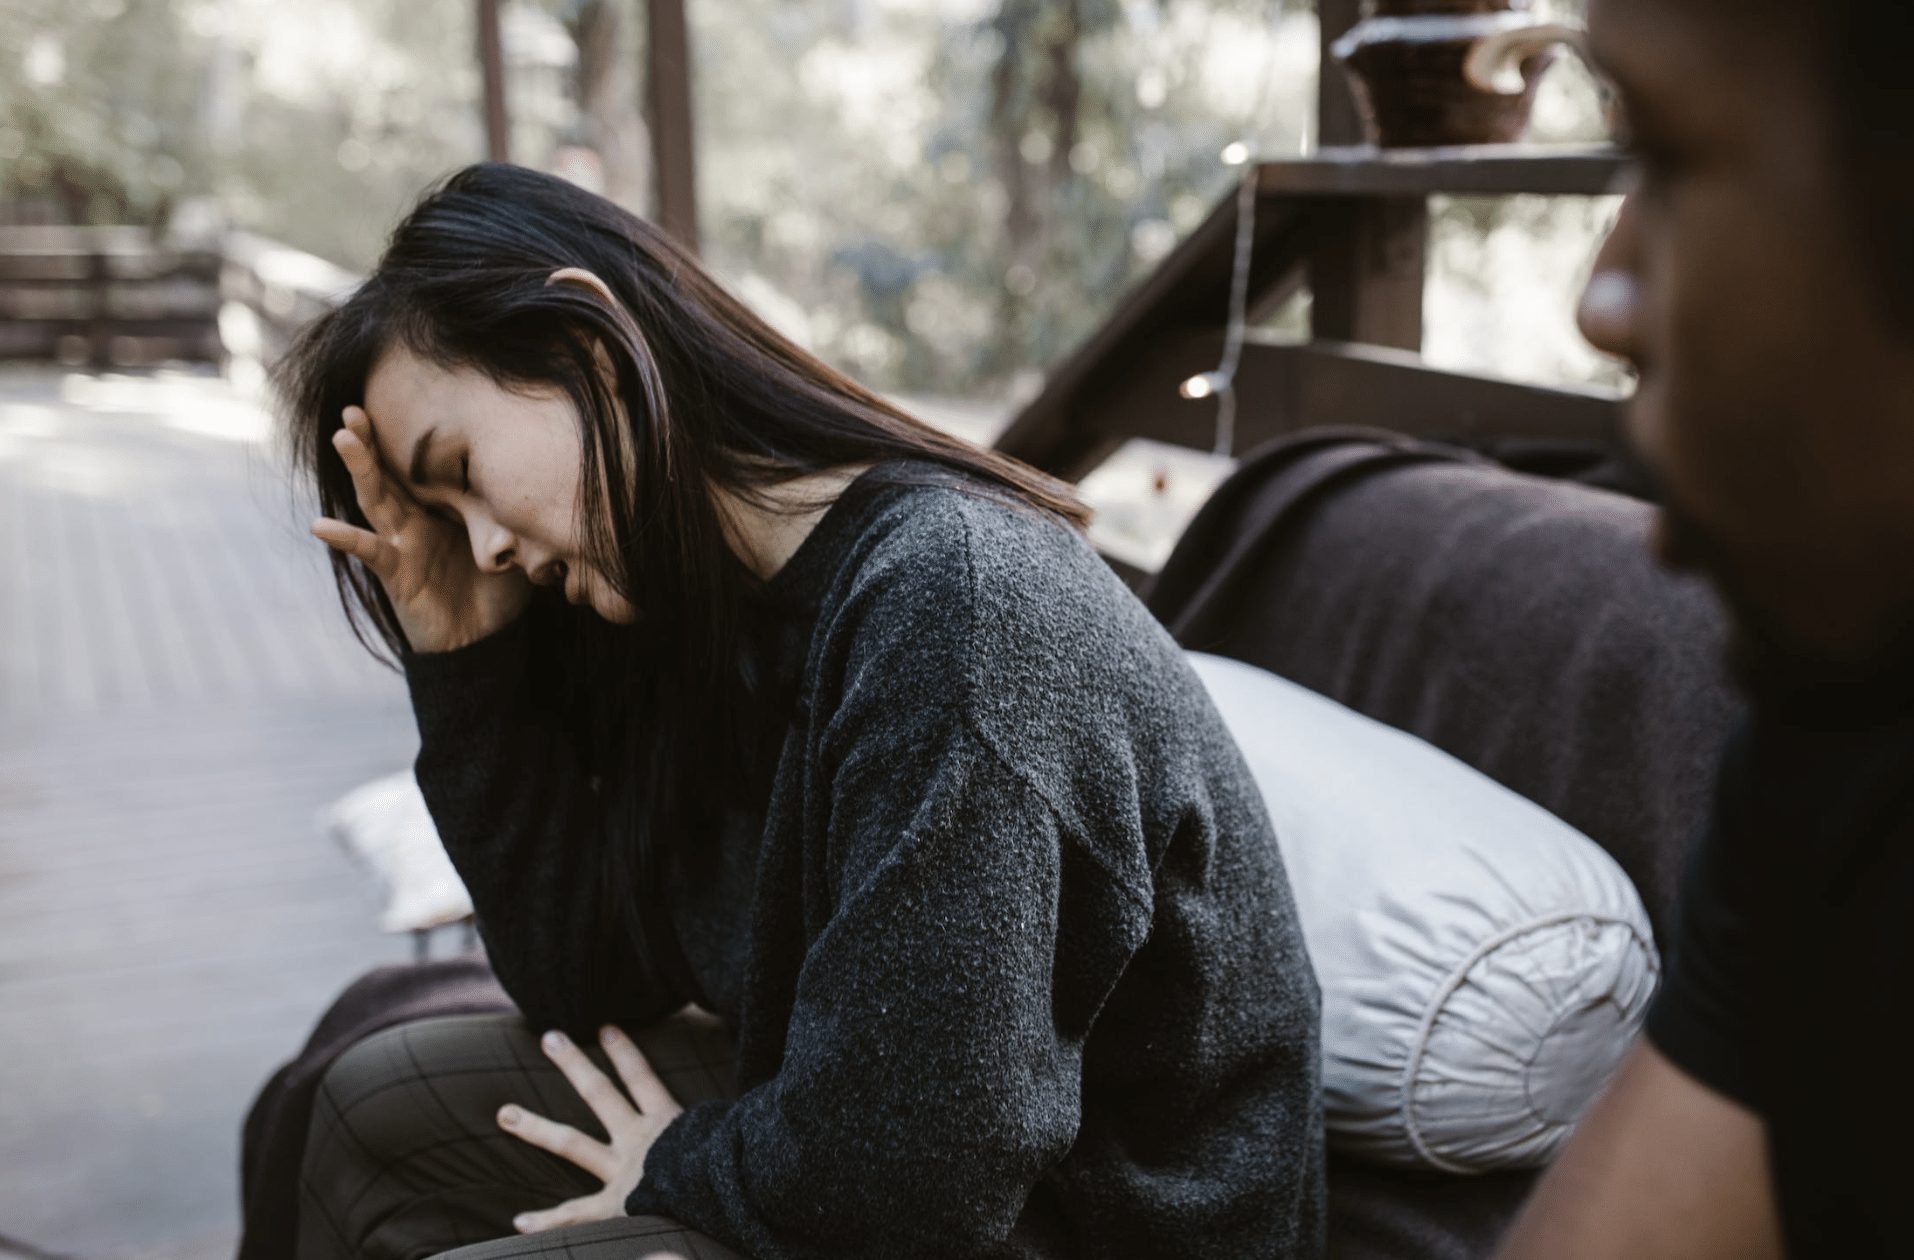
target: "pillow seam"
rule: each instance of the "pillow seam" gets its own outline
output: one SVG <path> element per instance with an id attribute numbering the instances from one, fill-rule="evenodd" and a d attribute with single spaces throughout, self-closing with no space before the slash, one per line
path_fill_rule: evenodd
<path id="1" fill-rule="evenodd" d="M 1412 1051 L 1402 1073 L 1398 1087 L 1405 1130 L 1416 1155 L 1438 1170 L 1457 1174 L 1480 1175 L 1485 1169 L 1451 1160 L 1436 1153 L 1423 1138 L 1417 1112 L 1414 1088 L 1435 1023 L 1449 998 L 1463 985 L 1472 969 L 1490 954 L 1524 935 L 1574 922 L 1623 927 L 1648 956 L 1654 970 L 1659 977 L 1659 959 L 1651 937 L 1645 937 L 1639 925 L 1622 916 L 1575 910 L 1552 913 L 1506 928 L 1481 942 L 1452 969 L 1435 991 L 1418 1026 Z"/>

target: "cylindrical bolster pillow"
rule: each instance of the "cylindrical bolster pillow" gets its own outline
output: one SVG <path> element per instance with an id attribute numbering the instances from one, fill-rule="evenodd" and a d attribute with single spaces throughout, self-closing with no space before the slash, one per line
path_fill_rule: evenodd
<path id="1" fill-rule="evenodd" d="M 1325 1106 L 1330 1145 L 1369 1158 L 1464 1173 L 1543 1164 L 1553 1156 L 1632 1043 L 1658 979 L 1658 957 L 1640 896 L 1615 861 L 1594 842 L 1536 805 L 1434 747 L 1277 676 L 1231 659 L 1189 653 L 1264 795 L 1322 989 Z"/>

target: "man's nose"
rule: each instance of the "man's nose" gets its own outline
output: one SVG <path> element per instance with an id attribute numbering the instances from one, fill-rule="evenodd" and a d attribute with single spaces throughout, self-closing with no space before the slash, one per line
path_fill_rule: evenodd
<path id="1" fill-rule="evenodd" d="M 1596 349 L 1633 363 L 1637 359 L 1641 293 L 1641 285 L 1637 268 L 1635 198 L 1626 197 L 1614 226 L 1599 252 L 1577 308 L 1577 322 L 1581 333 Z"/>

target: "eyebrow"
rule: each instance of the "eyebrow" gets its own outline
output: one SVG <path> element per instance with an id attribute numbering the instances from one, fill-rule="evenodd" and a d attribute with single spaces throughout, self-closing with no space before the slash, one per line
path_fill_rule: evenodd
<path id="1" fill-rule="evenodd" d="M 436 430 L 434 426 L 428 428 L 417 440 L 412 451 L 408 472 L 409 479 L 416 485 L 429 485 L 430 479 L 426 467 L 430 457 L 430 447 Z"/>

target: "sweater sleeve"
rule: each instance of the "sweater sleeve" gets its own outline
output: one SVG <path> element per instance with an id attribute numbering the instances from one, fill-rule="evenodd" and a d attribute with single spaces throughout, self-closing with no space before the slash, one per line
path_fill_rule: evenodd
<path id="1" fill-rule="evenodd" d="M 683 1004 L 641 973 L 634 950 L 600 915 L 600 862 L 606 818 L 606 803 L 590 784 L 568 735 L 530 693 L 528 622 L 523 617 L 498 632 L 455 651 L 401 656 L 421 739 L 414 774 L 449 856 L 470 891 L 481 936 L 500 982 L 534 1028 L 556 1027 L 587 1038 L 603 1023 L 641 1024 Z"/>
<path id="2" fill-rule="evenodd" d="M 628 1212 L 668 1214 L 736 1244 L 760 1259 L 997 1255 L 1040 1176 L 1066 1156 L 1079 1128 L 1083 1042 L 1092 1019 L 1150 930 L 1149 902 L 1069 836 L 1035 780 L 1018 772 L 965 714 L 962 678 L 923 649 L 923 637 L 893 625 L 884 643 L 852 663 L 826 742 L 844 751 L 827 756 L 829 914 L 805 949 L 779 1073 L 731 1103 L 700 1103 L 676 1119 L 655 1142 Z"/>

